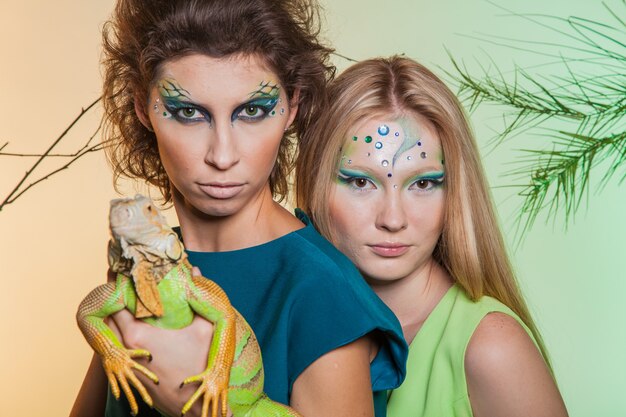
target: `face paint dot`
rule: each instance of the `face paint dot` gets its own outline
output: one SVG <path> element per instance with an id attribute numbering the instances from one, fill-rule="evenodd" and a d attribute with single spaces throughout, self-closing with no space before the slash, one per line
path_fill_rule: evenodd
<path id="1" fill-rule="evenodd" d="M 412 156 L 407 156 L 407 160 L 412 160 Z"/>
<path id="2" fill-rule="evenodd" d="M 358 139 L 358 137 L 357 136 L 353 136 L 352 140 L 353 138 L 353 141 L 357 141 Z"/>
<path id="3" fill-rule="evenodd" d="M 378 133 L 383 136 L 386 136 L 389 132 L 390 129 L 389 128 L 387 125 L 380 125 L 378 129 Z"/>
<path id="4" fill-rule="evenodd" d="M 393 188 L 396 189 L 398 188 L 398 185 L 394 185 Z"/>
<path id="5" fill-rule="evenodd" d="M 421 142 L 417 142 L 418 147 L 419 146 L 422 146 L 422 143 Z"/>
<path id="6" fill-rule="evenodd" d="M 348 160 L 348 164 L 351 164 L 352 162 L 352 160 Z"/>
<path id="7" fill-rule="evenodd" d="M 385 167 L 387 167 L 389 164 L 388 160 L 383 160 L 382 162 L 382 166 Z"/>
<path id="8" fill-rule="evenodd" d="M 372 155 L 371 154 L 369 151 L 367 154 L 368 157 Z M 443 164 L 443 161 L 442 162 Z"/>
<path id="9" fill-rule="evenodd" d="M 156 104 L 153 106 L 155 113 L 158 113 L 159 109 L 158 108 L 158 104 Z"/>
<path id="10" fill-rule="evenodd" d="M 276 111 L 274 110 L 270 113 L 272 117 L 273 116 L 276 114 Z"/>
<path id="11" fill-rule="evenodd" d="M 398 137 L 399 137 L 400 133 L 399 132 L 395 132 L 395 136 Z"/>
<path id="12" fill-rule="evenodd" d="M 375 146 L 377 150 L 378 149 L 381 149 L 383 146 L 384 145 L 380 142 L 376 142 Z"/>
<path id="13" fill-rule="evenodd" d="M 420 155 L 422 159 L 425 159 L 427 156 L 426 152 L 422 152 Z"/>
<path id="14" fill-rule="evenodd" d="M 168 113 L 167 112 L 163 112 L 163 116 L 166 117 L 168 116 Z"/>
<path id="15" fill-rule="evenodd" d="M 365 138 L 365 142 L 367 143 L 371 143 L 372 141 L 372 137 L 370 136 L 366 136 Z"/>
<path id="16" fill-rule="evenodd" d="M 387 175 L 388 177 L 392 177 L 392 173 L 388 173 Z"/>
<path id="17" fill-rule="evenodd" d="M 282 116 L 285 112 L 285 109 L 283 108 L 281 108 L 280 113 Z"/>
<path id="18" fill-rule="evenodd" d="M 445 161 L 443 158 L 441 161 L 442 165 L 445 165 Z"/>

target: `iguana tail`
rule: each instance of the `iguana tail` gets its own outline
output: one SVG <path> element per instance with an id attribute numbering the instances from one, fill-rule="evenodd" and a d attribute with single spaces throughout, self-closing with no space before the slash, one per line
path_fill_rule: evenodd
<path id="1" fill-rule="evenodd" d="M 241 315 L 237 312 L 236 339 L 236 348 L 230 376 L 228 399 L 228 404 L 235 417 L 302 417 L 296 411 L 285 405 L 273 401 L 263 392 L 264 380 L 261 352 L 256 337 L 248 324 Z"/>

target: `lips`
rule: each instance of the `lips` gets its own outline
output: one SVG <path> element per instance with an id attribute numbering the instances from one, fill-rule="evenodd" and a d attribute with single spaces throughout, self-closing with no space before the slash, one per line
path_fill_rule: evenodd
<path id="1" fill-rule="evenodd" d="M 373 252 L 380 256 L 385 257 L 396 257 L 400 256 L 404 254 L 409 250 L 409 246 L 401 243 L 395 243 L 383 242 L 385 243 L 380 243 L 369 245 Z"/>
<path id="2" fill-rule="evenodd" d="M 243 183 L 236 183 L 230 182 L 224 183 L 212 182 L 214 183 L 200 184 L 201 190 L 207 195 L 212 198 L 217 199 L 229 199 L 234 197 L 240 193 L 243 189 L 244 185 Z"/>

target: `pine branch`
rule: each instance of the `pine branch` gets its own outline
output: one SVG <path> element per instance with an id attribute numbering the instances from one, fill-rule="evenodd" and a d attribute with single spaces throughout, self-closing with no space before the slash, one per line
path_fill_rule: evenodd
<path id="1" fill-rule="evenodd" d="M 448 52 L 454 72 L 446 72 L 459 87 L 459 95 L 472 112 L 483 103 L 497 104 L 509 109 L 503 114 L 504 126 L 492 141 L 496 146 L 522 132 L 533 133 L 539 128 L 547 128 L 553 132 L 547 145 L 539 149 L 527 150 L 528 157 L 523 159 L 521 168 L 507 174 L 511 176 L 527 178 L 519 194 L 524 198 L 518 218 L 518 230 L 524 232 L 532 227 L 539 213 L 547 211 L 548 218 L 556 218 L 558 213 L 564 213 L 565 227 L 572 219 L 588 193 L 591 174 L 603 161 L 610 161 L 600 180 L 600 186 L 605 185 L 626 163 L 626 55 L 625 22 L 614 9 L 602 3 L 619 27 L 585 18 L 519 14 L 495 5 L 513 15 L 554 32 L 563 38 L 564 42 L 537 42 L 490 37 L 489 43 L 503 45 L 514 50 L 526 50 L 542 56 L 558 57 L 561 70 L 556 76 L 554 69 L 547 75 L 537 74 L 516 65 L 512 71 L 504 73 L 493 60 L 487 69 L 479 62 L 477 72 L 470 70 L 464 62 L 457 60 Z M 556 123 L 576 126 L 570 130 L 553 127 Z M 557 52 L 546 52 L 539 47 L 557 48 Z M 626 1 L 622 0 L 620 4 L 626 12 Z M 622 174 L 619 183 L 623 181 L 626 174 Z"/>

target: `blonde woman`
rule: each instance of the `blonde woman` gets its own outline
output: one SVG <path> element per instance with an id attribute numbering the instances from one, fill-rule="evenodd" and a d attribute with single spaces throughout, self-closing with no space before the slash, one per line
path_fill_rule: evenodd
<path id="1" fill-rule="evenodd" d="M 405 383 L 389 395 L 388 417 L 449 416 L 566 416 L 567 412 L 552 374 L 543 343 L 518 288 L 497 223 L 476 144 L 461 106 L 451 91 L 429 70 L 412 60 L 396 56 L 388 59 L 374 59 L 355 64 L 330 84 L 330 106 L 318 115 L 315 125 L 307 131 L 298 162 L 297 183 L 298 203 L 310 216 L 316 227 L 353 261 L 374 290 L 398 317 L 410 349 Z"/>

